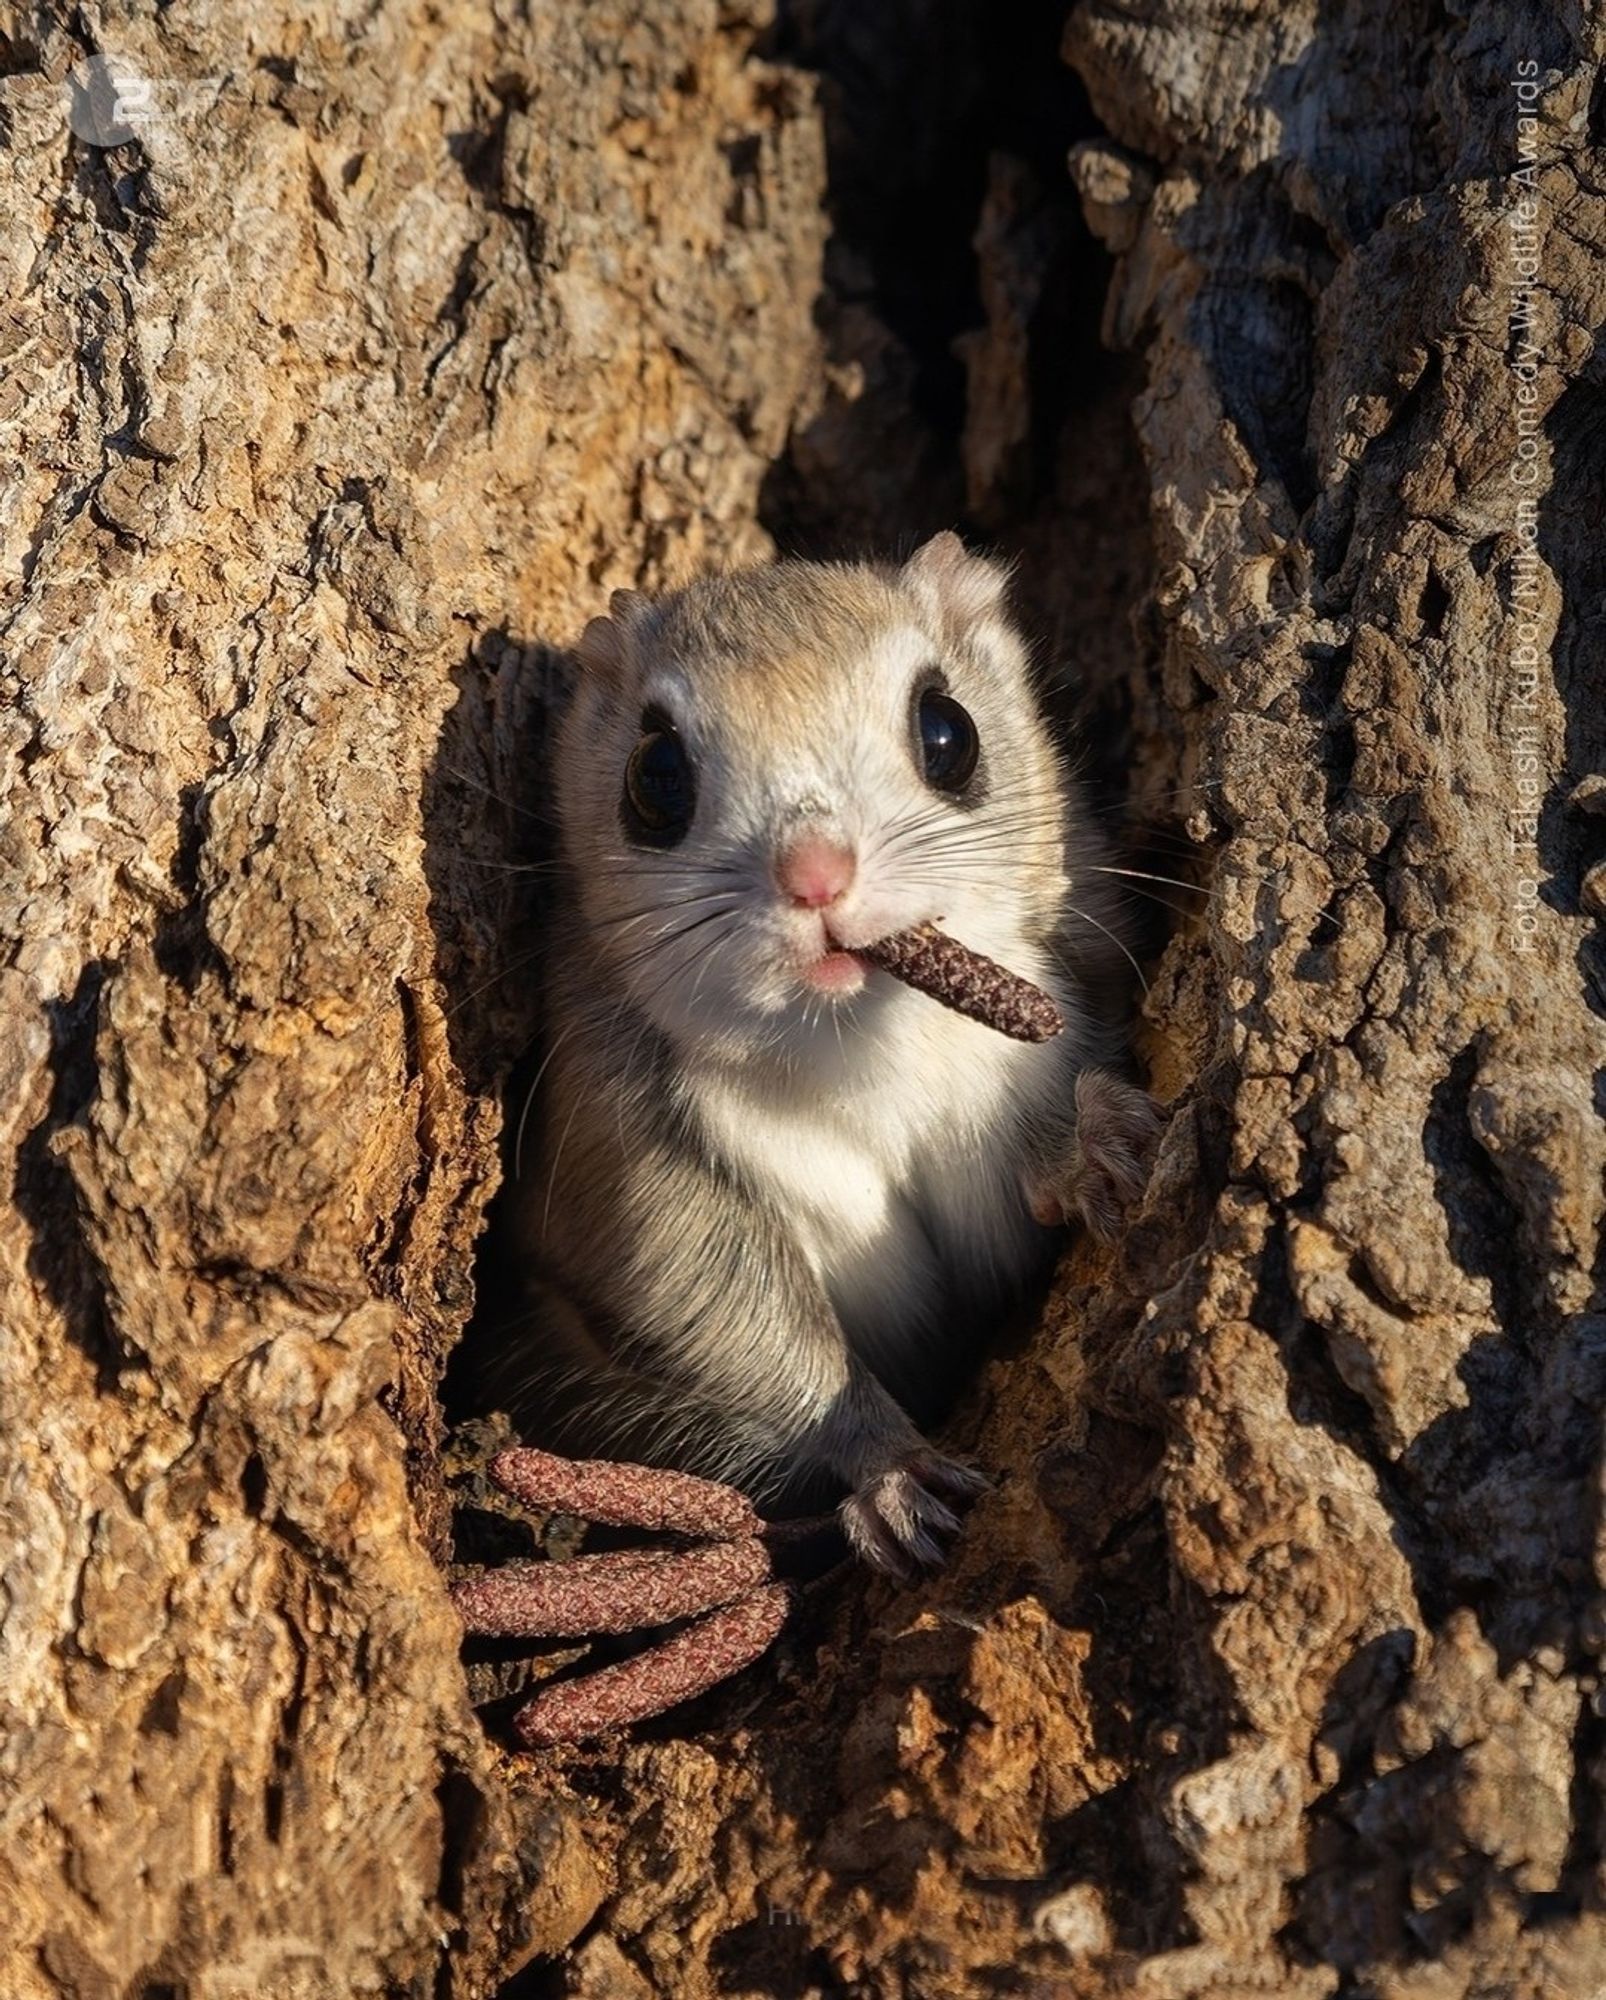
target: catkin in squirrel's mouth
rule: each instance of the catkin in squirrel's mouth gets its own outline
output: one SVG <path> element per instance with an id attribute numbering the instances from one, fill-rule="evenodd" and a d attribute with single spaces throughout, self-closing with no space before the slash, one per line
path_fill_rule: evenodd
<path id="1" fill-rule="evenodd" d="M 1063 1016 L 1052 998 L 1032 982 L 967 947 L 931 923 L 916 925 L 854 949 L 839 946 L 827 931 L 823 953 L 804 968 L 802 978 L 815 991 L 837 997 L 850 997 L 859 992 L 874 967 L 939 1003 L 1016 1041 L 1033 1042 L 1049 1041 L 1063 1030 Z"/>
<path id="2" fill-rule="evenodd" d="M 862 958 L 935 1001 L 1014 1040 L 1033 1043 L 1049 1040 L 1061 1032 L 1065 1023 L 1057 1005 L 1043 989 L 941 931 L 935 924 L 923 924 L 891 935 L 861 949 Z"/>

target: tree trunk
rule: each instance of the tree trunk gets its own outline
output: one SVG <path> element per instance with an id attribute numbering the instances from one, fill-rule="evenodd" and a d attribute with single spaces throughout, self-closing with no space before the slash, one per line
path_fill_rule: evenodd
<path id="1" fill-rule="evenodd" d="M 436 1375 L 470 1305 L 473 1244 L 497 1173 L 498 1081 L 527 1029 L 530 938 L 502 926 L 510 847 L 493 792 L 538 815 L 521 718 L 540 681 L 539 639 L 570 635 L 608 587 L 758 554 L 757 489 L 814 386 L 822 156 L 808 87 L 747 58 L 754 29 L 697 0 L 635 23 L 633 7 L 325 7 L 271 1 L 130 16 L 96 36 L 150 85 L 130 136 L 93 74 L 67 81 L 89 50 L 63 14 L 38 38 L 21 11 L 8 19 L 7 418 L 19 467 L 4 497 L 7 956 L 3 1102 L 17 1179 L 4 1219 L 6 1656 L 7 1994 L 333 1995 L 480 1991 L 532 1941 L 560 1885 L 519 1826 L 466 1692 L 443 1582 Z"/>
<path id="2" fill-rule="evenodd" d="M 7 1997 L 487 1995 L 534 1958 L 524 1994 L 828 1995 L 1595 1996 L 1606 1987 L 1602 1223 L 1606 725 L 1599 661 L 1606 230 L 1601 29 L 1579 10 L 1102 0 L 1074 12 L 1059 68 L 1057 9 L 802 0 L 772 25 L 760 0 L 379 8 L 193 3 L 118 17 L 0 9 L 0 99 L 8 156 L 0 653 L 7 1201 L 0 1211 L 3 1805 Z M 769 547 L 889 546 L 960 518 L 1007 548 L 1103 797 L 1139 826 L 1130 864 L 1178 913 L 1148 955 L 1143 1055 L 1174 1113 L 1148 1203 L 1113 1257 L 1077 1243 L 1039 1320 L 999 1344 L 953 1428 L 995 1478 L 950 1568 L 919 1592 L 842 1576 L 813 1587 L 767 1663 L 631 1740 L 528 1758 L 487 1737 L 471 1706 L 440 1566 L 451 1550 L 439 1374 L 473 1307 L 475 1245 L 497 1180 L 501 1085 L 527 1045 L 540 916 L 521 867 L 542 840 L 541 717 L 554 655 L 619 583 L 650 588 Z"/>

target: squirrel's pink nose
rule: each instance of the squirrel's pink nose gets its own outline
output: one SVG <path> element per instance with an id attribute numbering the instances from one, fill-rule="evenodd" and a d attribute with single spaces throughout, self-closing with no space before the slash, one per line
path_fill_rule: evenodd
<path id="1" fill-rule="evenodd" d="M 775 874 L 779 887 L 796 905 L 816 909 L 834 902 L 847 890 L 854 878 L 856 863 L 853 849 L 819 835 L 807 834 L 793 841 L 775 863 Z"/>

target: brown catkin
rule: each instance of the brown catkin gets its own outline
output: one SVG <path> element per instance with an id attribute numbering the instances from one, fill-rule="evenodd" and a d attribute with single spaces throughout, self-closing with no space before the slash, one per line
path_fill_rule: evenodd
<path id="1" fill-rule="evenodd" d="M 658 1549 L 614 1552 L 559 1561 L 513 1562 L 455 1584 L 450 1593 L 468 1631 L 482 1636 L 563 1637 L 626 1632 L 702 1613 L 736 1599 L 771 1576 L 770 1558 L 763 1543 L 751 1538 L 684 1551 Z"/>
<path id="2" fill-rule="evenodd" d="M 891 935 L 871 946 L 857 948 L 856 953 L 908 985 L 956 1011 L 1016 1040 L 1043 1042 L 1062 1032 L 1063 1018 L 1054 1001 L 1038 987 L 928 924 Z"/>
<path id="3" fill-rule="evenodd" d="M 714 1612 L 669 1639 L 627 1661 L 546 1688 L 514 1716 L 514 1730 L 525 1744 L 534 1749 L 581 1741 L 657 1714 L 699 1695 L 760 1657 L 779 1634 L 787 1615 L 789 1595 L 784 1585 L 770 1584 Z"/>
<path id="4" fill-rule="evenodd" d="M 675 1530 L 691 1535 L 740 1538 L 755 1535 L 763 1524 L 749 1500 L 734 1489 L 688 1474 L 605 1460 L 570 1460 L 531 1448 L 517 1447 L 498 1453 L 489 1463 L 490 1476 L 507 1492 L 531 1508 L 565 1512 L 595 1523 Z"/>

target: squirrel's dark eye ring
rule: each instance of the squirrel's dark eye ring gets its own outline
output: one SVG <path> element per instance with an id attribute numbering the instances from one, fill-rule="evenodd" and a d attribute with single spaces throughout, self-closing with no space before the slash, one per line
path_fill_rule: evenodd
<path id="1" fill-rule="evenodd" d="M 979 754 L 979 738 L 974 721 L 962 705 L 938 687 L 928 687 L 920 694 L 916 718 L 924 780 L 935 790 L 954 796 L 964 792 L 975 772 Z"/>
<path id="2" fill-rule="evenodd" d="M 660 847 L 672 846 L 683 838 L 692 821 L 696 795 L 693 768 L 684 746 L 667 719 L 651 711 L 642 717 L 643 734 L 628 758 L 624 776 L 622 812 L 627 833 L 640 843 Z"/>

